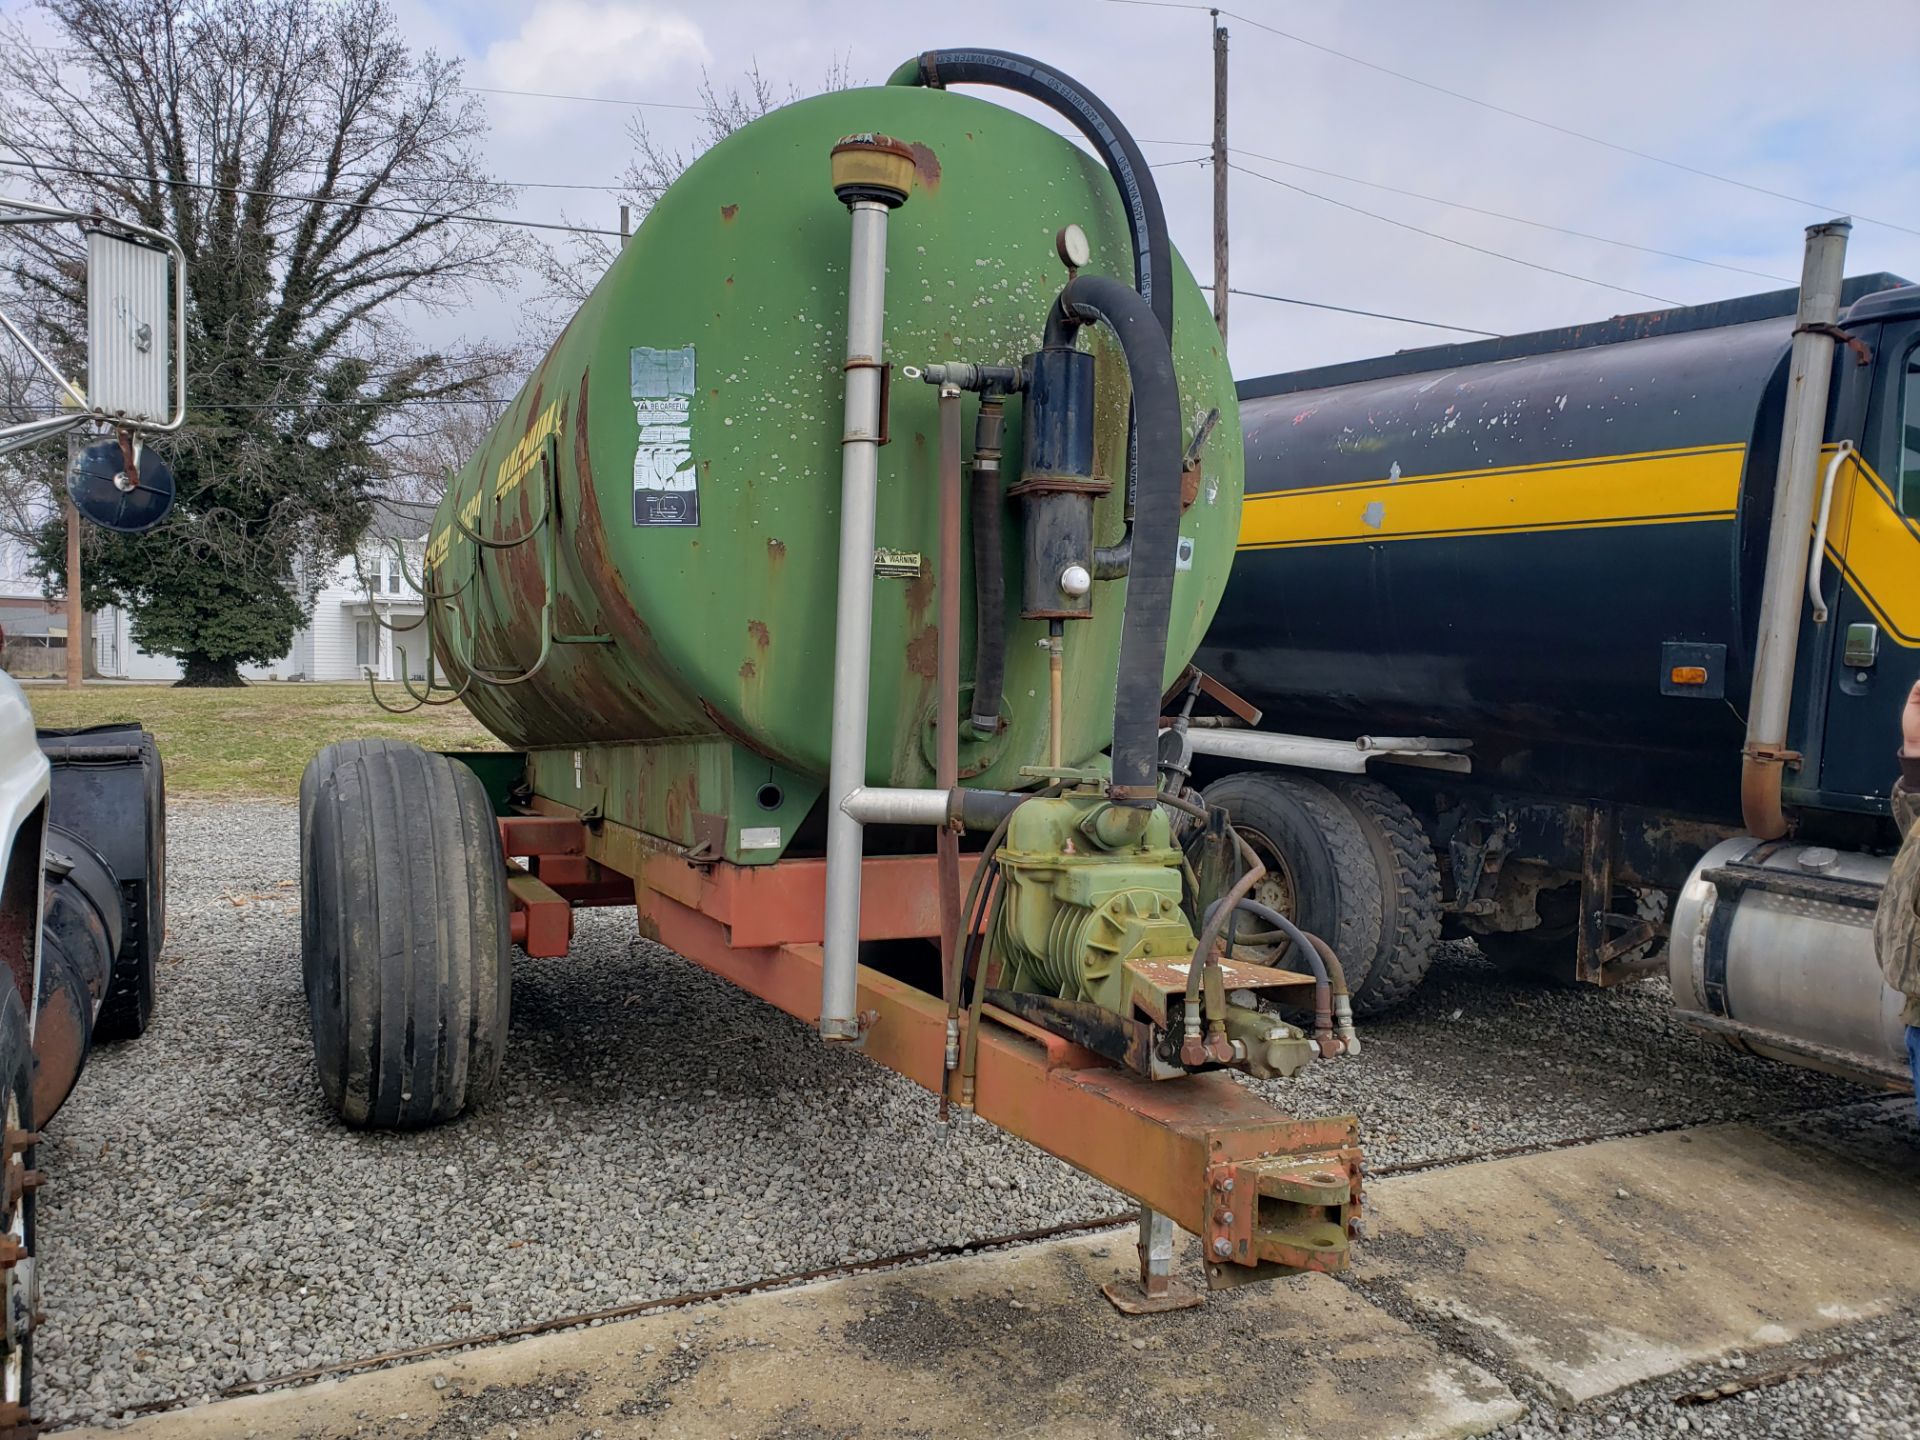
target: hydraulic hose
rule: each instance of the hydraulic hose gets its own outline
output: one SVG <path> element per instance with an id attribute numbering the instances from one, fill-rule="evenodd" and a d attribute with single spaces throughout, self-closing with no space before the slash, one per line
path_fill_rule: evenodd
<path id="1" fill-rule="evenodd" d="M 1009 52 L 985 49 L 930 50 L 900 66 L 888 80 L 889 85 L 919 85 L 934 88 L 971 84 L 1001 87 L 1042 103 L 1073 123 L 1113 175 L 1120 192 L 1134 254 L 1135 288 L 1148 303 L 1163 334 L 1170 340 L 1173 328 L 1171 253 L 1163 207 L 1142 151 L 1109 107 L 1065 74 L 1037 60 Z"/>
<path id="2" fill-rule="evenodd" d="M 1170 344 L 1142 296 L 1111 278 L 1080 274 L 1067 283 L 1048 317 L 1044 344 L 1071 345 L 1078 327 L 1101 320 L 1115 333 L 1126 359 L 1138 428 L 1140 467 L 1133 552 L 1119 654 L 1113 734 L 1111 798 L 1121 806 L 1150 808 L 1158 799 L 1158 720 L 1170 620 L 1180 512 L 1181 427 L 1178 394 Z"/>
<path id="3" fill-rule="evenodd" d="M 970 494 L 971 543 L 975 575 L 976 643 L 975 676 L 970 722 L 976 733 L 988 738 L 997 732 L 1004 685 L 1006 642 L 1004 558 L 1002 536 L 1002 517 L 1005 501 L 1000 478 L 1003 403 L 996 398 L 981 403 L 976 418 Z"/>
<path id="4" fill-rule="evenodd" d="M 1043 103 L 1073 123 L 1110 171 L 1120 192 L 1132 247 L 1136 291 L 1146 300 L 1161 331 L 1170 343 L 1173 329 L 1171 252 L 1163 206 L 1150 170 L 1133 138 L 1106 104 L 1057 69 L 1033 59 L 1001 50 L 955 49 L 928 51 L 899 67 L 887 83 L 942 88 L 963 83 L 1001 87 Z M 1130 510 L 1126 533 L 1116 545 L 1096 548 L 1092 570 L 1095 579 L 1114 580 L 1130 574 L 1136 513 Z M 1138 436 L 1130 421 L 1127 466 L 1129 506 L 1138 492 Z"/>

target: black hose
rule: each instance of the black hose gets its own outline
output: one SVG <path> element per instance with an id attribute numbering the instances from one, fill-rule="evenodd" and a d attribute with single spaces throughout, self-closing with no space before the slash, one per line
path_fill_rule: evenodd
<path id="1" fill-rule="evenodd" d="M 1104 103 L 1062 72 L 1032 58 L 998 50 L 955 49 L 926 52 L 895 71 L 887 83 L 942 88 L 958 84 L 978 84 L 1007 89 L 1038 101 L 1070 120 L 1090 144 L 1113 176 L 1120 193 L 1132 247 L 1136 291 L 1148 302 L 1157 323 L 1170 344 L 1173 330 L 1171 252 L 1162 202 L 1148 165 L 1129 132 Z M 1107 581 L 1127 576 L 1131 571 L 1138 488 L 1138 437 L 1130 416 L 1127 464 L 1127 529 L 1118 544 L 1095 548 L 1092 570 L 1094 578 Z"/>
<path id="2" fill-rule="evenodd" d="M 1330 984 L 1330 974 L 1319 951 L 1304 931 L 1278 911 L 1260 902 L 1247 898 L 1239 902 L 1236 909 L 1247 912 L 1267 922 L 1293 942 L 1295 952 L 1304 959 L 1316 980 L 1323 984 Z M 1217 900 L 1208 914 L 1222 902 Z"/>
<path id="3" fill-rule="evenodd" d="M 1170 341 L 1173 329 L 1171 252 L 1161 200 L 1142 152 L 1110 108 L 1071 78 L 1042 62 L 1010 52 L 984 49 L 951 49 L 927 51 L 894 72 L 887 83 L 943 88 L 954 85 L 977 84 L 1003 88 L 1036 100 L 1070 120 L 1087 140 L 1114 177 L 1119 188 L 1134 254 L 1135 288 L 1148 303 L 1163 334 Z"/>
<path id="4" fill-rule="evenodd" d="M 1069 345 L 1080 325 L 1103 320 L 1114 333 L 1123 350 L 1132 387 L 1141 461 L 1133 552 L 1119 654 L 1112 753 L 1112 799 L 1125 806 L 1152 806 L 1158 796 L 1159 716 L 1178 540 L 1182 438 L 1177 386 L 1170 345 L 1142 296 L 1108 277 L 1081 274 L 1073 278 L 1062 291 L 1047 319 L 1045 345 Z"/>
<path id="5" fill-rule="evenodd" d="M 1000 459 L 1003 406 L 997 399 L 982 402 L 976 420 L 970 494 L 970 532 L 974 566 L 976 622 L 976 651 L 970 723 L 977 734 L 989 737 L 997 733 L 1004 686 L 1006 644 L 1004 560 L 1001 515 L 1006 502 L 1001 483 Z"/>

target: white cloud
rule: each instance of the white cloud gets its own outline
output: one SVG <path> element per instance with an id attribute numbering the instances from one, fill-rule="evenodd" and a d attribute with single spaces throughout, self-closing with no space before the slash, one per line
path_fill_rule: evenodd
<path id="1" fill-rule="evenodd" d="M 702 28 L 693 19 L 671 8 L 619 0 L 544 0 L 525 14 L 517 34 L 490 44 L 474 70 L 474 84 L 500 88 L 638 99 L 665 98 L 683 102 L 696 91 L 701 71 L 712 59 Z M 493 96 L 489 106 L 497 129 L 540 129 L 579 119 L 559 113 L 551 103 Z"/>

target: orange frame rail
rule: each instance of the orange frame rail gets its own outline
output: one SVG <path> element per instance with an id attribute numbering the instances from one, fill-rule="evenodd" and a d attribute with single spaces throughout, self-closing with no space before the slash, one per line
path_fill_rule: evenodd
<path id="1" fill-rule="evenodd" d="M 1123 1070 L 1091 1051 L 990 1007 L 980 1033 L 974 1107 L 979 1116 L 1132 1196 L 1201 1238 L 1212 1284 L 1235 1284 L 1278 1267 L 1334 1271 L 1344 1266 L 1361 1204 L 1361 1169 L 1354 1117 L 1302 1119 L 1277 1109 L 1228 1073 L 1215 1072 L 1156 1082 Z M 825 861 L 801 858 L 752 867 L 692 859 L 634 829 L 603 821 L 590 823 L 542 798 L 539 816 L 502 819 L 503 846 L 534 859 L 536 870 L 509 876 L 515 932 L 553 944 L 552 906 L 599 903 L 617 886 L 636 908 L 642 933 L 806 1023 L 819 1018 Z M 864 966 L 860 971 L 861 1050 L 926 1089 L 958 1099 L 958 1077 L 944 1069 L 946 1010 L 941 998 Z M 934 855 L 870 858 L 865 862 L 860 933 L 863 939 L 930 938 L 940 933 Z M 570 861 L 554 884 L 546 855 Z M 963 883 L 979 857 L 963 856 Z"/>

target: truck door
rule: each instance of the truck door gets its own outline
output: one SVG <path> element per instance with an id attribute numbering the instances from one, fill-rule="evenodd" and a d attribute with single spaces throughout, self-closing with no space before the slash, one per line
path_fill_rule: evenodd
<path id="1" fill-rule="evenodd" d="M 1836 475 L 1824 562 L 1829 618 L 1809 639 L 1827 674 L 1812 692 L 1825 701 L 1817 782 L 1825 802 L 1843 808 L 1882 808 L 1894 774 L 1893 751 L 1898 747 L 1898 716 L 1908 691 L 1920 674 L 1920 319 L 1885 323 L 1873 345 L 1874 359 L 1857 460 L 1843 463 Z M 1853 366 L 1844 348 L 1839 359 L 1848 369 Z"/>

